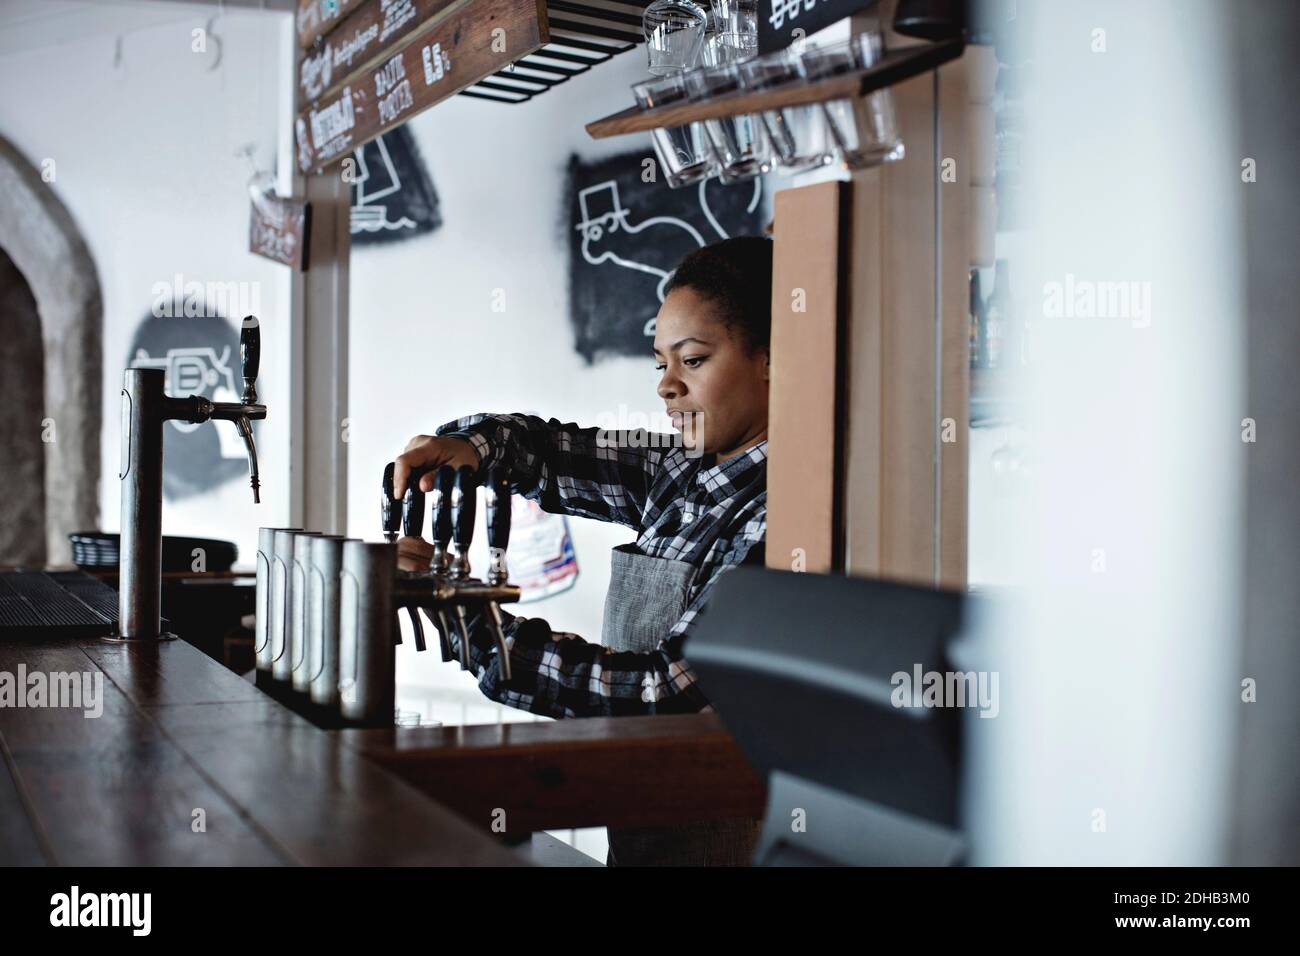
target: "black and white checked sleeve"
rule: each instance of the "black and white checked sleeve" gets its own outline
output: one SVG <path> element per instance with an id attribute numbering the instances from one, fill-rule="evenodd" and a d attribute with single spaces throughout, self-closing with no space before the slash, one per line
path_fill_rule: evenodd
<path id="1" fill-rule="evenodd" d="M 667 640 L 651 653 L 615 652 L 570 633 L 553 631 L 545 619 L 516 617 L 502 611 L 513 673 L 508 683 L 501 675 L 497 645 L 483 615 L 475 614 L 469 621 L 471 666 L 486 697 L 515 708 L 556 718 L 644 715 L 699 712 L 709 706 L 681 652 L 683 638 L 680 634 Z M 459 654 L 459 636 L 452 641 Z"/>
<path id="2" fill-rule="evenodd" d="M 500 671 L 498 648 L 483 614 L 471 616 L 471 666 L 486 697 L 517 709 L 553 717 L 636 716 L 713 710 L 682 652 L 693 622 L 704 609 L 716 579 L 729 568 L 727 564 L 713 573 L 667 636 L 652 653 L 616 652 L 571 633 L 553 631 L 547 622 L 539 618 L 524 619 L 502 611 L 511 661 L 511 681 L 505 682 Z M 756 547 L 742 547 L 733 557 L 737 563 L 762 563 L 763 547 L 760 541 Z M 459 655 L 459 637 L 452 640 Z"/>
<path id="3" fill-rule="evenodd" d="M 477 414 L 445 424 L 436 430 L 438 436 L 466 438 L 480 456 L 481 468 L 505 466 L 513 491 L 538 502 L 545 511 L 625 524 L 639 529 L 653 479 L 664 455 L 660 448 L 624 442 L 596 427 L 584 427 L 524 414 Z"/>

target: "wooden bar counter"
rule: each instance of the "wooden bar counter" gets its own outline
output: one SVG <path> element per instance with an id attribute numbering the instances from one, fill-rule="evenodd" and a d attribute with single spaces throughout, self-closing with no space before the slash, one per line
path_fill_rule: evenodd
<path id="1" fill-rule="evenodd" d="M 319 728 L 185 642 L 117 644 L 95 639 L 38 644 L 19 640 L 0 641 L 0 672 L 103 674 L 102 716 L 88 719 L 81 708 L 0 708 L 0 865 L 519 865 L 528 859 L 505 846 L 540 828 L 663 823 L 762 813 L 763 789 L 716 718 L 710 715 L 578 720 L 500 726 L 329 731 Z"/>

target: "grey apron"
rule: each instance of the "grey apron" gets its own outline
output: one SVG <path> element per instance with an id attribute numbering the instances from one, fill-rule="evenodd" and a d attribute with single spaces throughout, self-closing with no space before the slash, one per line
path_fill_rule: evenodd
<path id="1" fill-rule="evenodd" d="M 603 641 L 613 651 L 653 652 L 688 607 L 690 587 L 697 569 L 686 562 L 644 555 L 633 545 L 622 545 L 612 550 L 611 579 L 604 610 Z M 609 866 L 749 866 L 761 829 L 761 819 L 746 818 L 692 823 L 663 827 L 609 828 Z"/>

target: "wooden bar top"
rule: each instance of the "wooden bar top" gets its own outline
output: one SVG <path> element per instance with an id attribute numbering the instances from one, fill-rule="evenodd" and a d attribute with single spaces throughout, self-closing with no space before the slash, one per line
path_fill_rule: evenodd
<path id="1" fill-rule="evenodd" d="M 657 825 L 763 814 L 766 791 L 717 717 L 710 714 L 585 719 L 447 728 L 321 729 L 184 641 L 122 644 L 93 639 L 38 643 L 0 639 L 0 680 L 7 673 L 81 674 L 102 679 L 102 715 L 88 718 L 82 708 L 0 706 L 0 864 L 147 865 L 517 865 L 528 860 L 508 847 L 541 830 L 572 827 Z"/>
<path id="2" fill-rule="evenodd" d="M 91 640 L 36 644 L 13 641 L 0 643 L 0 673 L 50 673 L 103 675 L 102 716 L 87 717 L 81 708 L 0 706 L 0 863 L 86 865 L 519 865 L 521 857 L 362 756 L 333 733 L 320 730 L 183 641 L 119 644 Z"/>

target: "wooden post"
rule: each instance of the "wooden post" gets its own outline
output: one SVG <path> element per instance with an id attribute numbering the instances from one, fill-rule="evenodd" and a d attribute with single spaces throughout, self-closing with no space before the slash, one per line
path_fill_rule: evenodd
<path id="1" fill-rule="evenodd" d="M 777 192 L 774 199 L 774 257 L 772 305 L 768 491 L 767 567 L 823 573 L 842 570 L 842 528 L 840 483 L 842 439 L 841 389 L 843 321 L 841 221 L 848 190 L 844 183 L 831 182 Z"/>
<path id="2" fill-rule="evenodd" d="M 851 573 L 964 589 L 966 573 L 966 512 L 969 445 L 967 308 L 969 176 L 967 162 L 965 67 L 961 60 L 894 87 L 895 105 L 907 153 L 902 161 L 854 174 L 849 244 L 845 501 L 846 570 Z"/>
<path id="3" fill-rule="evenodd" d="M 966 586 L 969 434 L 968 295 L 970 193 L 967 68 L 964 58 L 891 88 L 907 156 L 900 161 L 854 173 L 850 184 L 831 183 L 780 192 L 776 195 L 767 553 L 767 566 L 789 570 L 802 552 L 806 571 L 856 574 L 959 589 Z M 807 291 L 807 313 L 792 314 L 791 298 L 796 287 Z"/>

